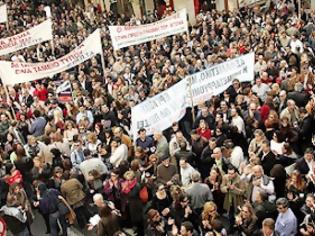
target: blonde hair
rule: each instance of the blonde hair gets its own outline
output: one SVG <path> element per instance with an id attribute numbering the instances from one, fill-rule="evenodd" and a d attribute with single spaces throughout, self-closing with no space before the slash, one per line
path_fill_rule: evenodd
<path id="1" fill-rule="evenodd" d="M 132 170 L 125 172 L 124 175 L 123 175 L 126 180 L 131 180 L 135 178 L 135 174 L 134 171 L 130 171 Z"/>
<path id="2" fill-rule="evenodd" d="M 212 201 L 208 201 L 210 202 L 206 202 L 203 207 L 202 218 L 202 220 L 208 220 L 212 217 L 211 214 L 214 210 L 217 214 L 217 205 Z"/>

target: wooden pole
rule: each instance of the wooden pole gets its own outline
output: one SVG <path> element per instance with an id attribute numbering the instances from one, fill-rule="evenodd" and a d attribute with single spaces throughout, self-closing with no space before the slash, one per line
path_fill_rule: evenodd
<path id="1" fill-rule="evenodd" d="M 300 21 L 301 17 L 301 9 L 302 11 L 301 6 L 301 0 L 298 0 L 298 18 Z"/>
<path id="2" fill-rule="evenodd" d="M 7 98 L 8 103 L 12 102 L 11 101 L 8 90 L 7 85 L 3 85 L 4 87 L 4 88 Z M 10 104 L 10 109 L 15 120 L 17 120 L 15 112 L 12 105 L 13 105 L 13 101 L 11 106 Z M 11 121 L 13 120 L 12 116 L 9 117 Z"/>
<path id="3" fill-rule="evenodd" d="M 191 111 L 192 115 L 193 123 L 195 122 L 195 111 L 193 99 L 192 92 L 192 76 L 190 76 L 188 80 L 189 82 L 189 92 L 191 101 L 191 105 L 192 109 Z"/>

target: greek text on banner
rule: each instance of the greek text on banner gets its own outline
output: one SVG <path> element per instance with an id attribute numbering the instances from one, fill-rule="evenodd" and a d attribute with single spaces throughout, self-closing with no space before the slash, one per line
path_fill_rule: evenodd
<path id="1" fill-rule="evenodd" d="M 49 19 L 34 27 L 30 29 L 16 35 L 6 38 L 0 39 L 0 56 L 15 52 L 24 48 L 28 47 L 53 39 L 52 28 L 52 23 L 50 19 Z"/>
<path id="2" fill-rule="evenodd" d="M 189 76 L 161 93 L 153 97 L 148 99 L 132 108 L 131 116 L 132 126 L 132 133 L 136 138 L 137 132 L 140 128 L 146 128 L 148 136 L 156 131 L 162 131 L 170 127 L 172 123 L 181 119 L 186 111 L 186 107 L 191 106 L 191 100 L 195 105 L 208 100 L 213 96 L 220 94 L 229 87 L 234 79 L 237 79 L 242 82 L 254 80 L 254 53 L 250 53 L 245 55 L 232 59 L 220 64 L 212 66 L 210 68 Z"/>
<path id="3" fill-rule="evenodd" d="M 145 101 L 132 108 L 131 116 L 132 132 L 135 136 L 137 132 L 140 128 L 145 128 L 148 134 L 152 134 L 156 131 L 162 131 L 169 127 L 171 123 L 180 119 L 184 116 L 186 109 L 186 82 L 187 81 L 183 80 L 168 89 L 162 92 L 151 98 L 146 99 Z"/>
<path id="4" fill-rule="evenodd" d="M 183 9 L 178 12 L 174 14 L 159 21 L 152 23 L 144 25 L 132 26 L 109 26 L 110 33 L 113 47 L 116 50 L 133 45 L 135 45 L 176 34 L 186 32 L 188 29 L 188 25 L 186 13 L 186 9 Z"/>
<path id="5" fill-rule="evenodd" d="M 67 70 L 97 55 L 102 53 L 102 48 L 100 34 L 100 29 L 97 29 L 76 48 L 68 54 L 56 60 L 50 62 L 38 63 L 30 63 L 16 62 L 0 61 L 0 76 L 2 80 L 3 84 L 13 84 L 27 82 L 52 76 L 56 74 Z"/>

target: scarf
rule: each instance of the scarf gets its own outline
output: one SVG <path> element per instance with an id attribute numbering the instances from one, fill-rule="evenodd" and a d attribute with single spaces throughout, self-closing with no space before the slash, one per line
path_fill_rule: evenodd
<path id="1" fill-rule="evenodd" d="M 128 194 L 135 186 L 137 184 L 137 180 L 136 178 L 131 181 L 126 181 L 122 184 L 123 188 L 122 186 L 122 191 L 124 194 Z"/>

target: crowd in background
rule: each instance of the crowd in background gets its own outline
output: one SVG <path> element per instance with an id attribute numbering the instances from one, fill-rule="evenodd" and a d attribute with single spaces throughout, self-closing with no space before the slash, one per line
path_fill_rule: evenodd
<path id="1" fill-rule="evenodd" d="M 243 8 L 232 12 L 209 9 L 206 3 L 196 18 L 196 24 L 189 27 L 189 32 L 113 51 L 107 25 L 133 25 L 150 23 L 160 18 L 155 13 L 138 19 L 129 14 L 118 15 L 114 12 L 102 12 L 98 6 L 69 5 L 66 1 L 47 1 L 7 0 L 9 11 L 9 25 L 0 24 L 0 38 L 11 36 L 34 26 L 46 19 L 44 8 L 47 4 L 51 6 L 55 43 L 47 42 L 0 58 L 5 60 L 33 62 L 50 61 L 69 53 L 97 28 L 101 28 L 104 59 L 106 68 L 103 72 L 99 56 L 54 77 L 8 87 L 8 97 L 4 87 L 0 87 L 1 113 L 0 118 L 0 178 L 1 211 L 0 216 L 0 232 L 6 228 L 15 235 L 31 235 L 31 224 L 36 220 L 34 212 L 38 211 L 45 221 L 47 234 L 55 236 L 60 232 L 67 236 L 67 227 L 74 223 L 82 229 L 95 230 L 97 235 L 128 235 L 131 229 L 138 235 L 158 236 L 167 235 L 241 235 L 286 236 L 315 234 L 315 200 L 314 119 L 315 99 L 314 95 L 315 37 L 315 12 L 303 8 L 298 16 L 297 1 L 285 0 L 272 1 L 268 8 Z M 240 83 L 237 77 L 223 94 L 213 96 L 193 109 L 187 108 L 186 115 L 168 129 L 148 136 L 145 129 L 139 129 L 137 137 L 132 137 L 130 130 L 131 108 L 145 100 L 170 87 L 185 77 L 249 52 L 255 52 L 255 80 L 251 83 Z M 55 93 L 57 84 L 67 80 L 71 81 L 73 102 L 61 103 Z M 95 225 L 88 220 L 97 213 L 101 220 Z M 166 8 L 164 16 L 172 14 L 171 8 Z"/>

